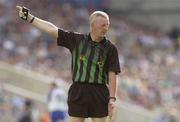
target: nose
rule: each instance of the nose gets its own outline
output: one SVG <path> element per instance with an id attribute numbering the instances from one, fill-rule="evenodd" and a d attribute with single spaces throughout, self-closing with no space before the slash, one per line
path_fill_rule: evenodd
<path id="1" fill-rule="evenodd" d="M 109 25 L 108 24 L 104 26 L 104 30 L 108 31 Z"/>
<path id="2" fill-rule="evenodd" d="M 107 27 L 106 25 L 105 30 L 108 31 L 108 26 Z"/>

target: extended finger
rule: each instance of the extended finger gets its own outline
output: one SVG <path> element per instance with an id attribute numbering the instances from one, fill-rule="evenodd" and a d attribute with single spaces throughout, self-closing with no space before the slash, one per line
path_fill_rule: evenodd
<path id="1" fill-rule="evenodd" d="M 18 10 L 22 10 L 22 7 L 17 5 L 16 7 Z"/>
<path id="2" fill-rule="evenodd" d="M 113 118 L 112 117 L 112 112 L 110 110 L 108 113 L 109 119 Z"/>

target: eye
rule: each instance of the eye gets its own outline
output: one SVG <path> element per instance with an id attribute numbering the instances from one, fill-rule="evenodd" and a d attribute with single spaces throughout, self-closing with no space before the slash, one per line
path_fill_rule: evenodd
<path id="1" fill-rule="evenodd" d="M 100 26 L 105 27 L 106 27 L 106 24 L 103 24 Z"/>

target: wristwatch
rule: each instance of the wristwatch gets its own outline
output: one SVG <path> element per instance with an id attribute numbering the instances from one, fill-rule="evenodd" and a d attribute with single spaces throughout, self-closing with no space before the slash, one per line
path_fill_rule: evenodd
<path id="1" fill-rule="evenodd" d="M 115 101 L 116 101 L 116 97 L 111 97 L 110 95 L 109 100 L 112 99 Z"/>

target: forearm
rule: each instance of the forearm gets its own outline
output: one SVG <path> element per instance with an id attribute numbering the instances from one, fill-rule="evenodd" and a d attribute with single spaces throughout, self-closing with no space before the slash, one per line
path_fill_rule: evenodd
<path id="1" fill-rule="evenodd" d="M 56 38 L 58 37 L 58 29 L 55 25 L 51 23 L 36 17 L 34 19 L 34 16 L 30 14 L 30 10 L 28 8 L 19 6 L 17 5 L 16 7 L 19 11 L 19 16 L 20 18 L 29 22 L 37 28 L 42 31 L 49 34 L 50 35 Z"/>
<path id="2" fill-rule="evenodd" d="M 36 16 L 33 22 L 32 21 L 32 25 L 33 25 L 40 30 L 46 33 L 47 33 L 52 36 L 56 38 L 58 37 L 58 27 L 57 27 L 53 24 L 47 21 L 41 19 L 37 17 Z M 33 16 L 34 15 L 29 14 L 28 17 L 28 22 L 30 22 L 32 20 Z"/>
<path id="3" fill-rule="evenodd" d="M 116 97 L 116 74 L 113 72 L 109 72 L 108 74 L 109 86 L 109 90 L 110 96 L 108 106 L 108 114 L 111 120 L 113 114 L 114 104 L 114 103 L 116 100 L 115 95 Z"/>
<path id="4" fill-rule="evenodd" d="M 116 74 L 114 72 L 110 72 L 108 73 L 109 77 L 109 89 L 110 97 L 115 97 L 116 95 L 116 91 L 117 87 L 116 89 L 117 85 L 116 81 L 117 83 L 116 78 Z"/>

